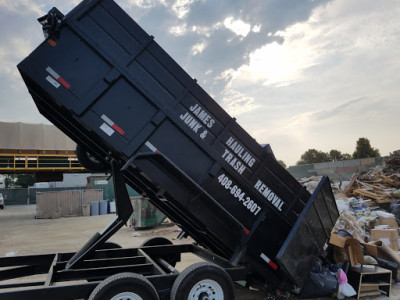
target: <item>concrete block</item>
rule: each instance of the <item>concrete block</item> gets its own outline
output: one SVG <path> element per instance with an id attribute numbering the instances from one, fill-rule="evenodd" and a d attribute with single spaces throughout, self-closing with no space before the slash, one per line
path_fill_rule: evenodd
<path id="1" fill-rule="evenodd" d="M 319 170 L 329 168 L 329 164 L 328 162 L 324 162 L 322 163 L 318 163 L 314 164 L 314 168 L 315 170 Z"/>
<path id="2" fill-rule="evenodd" d="M 355 159 L 353 160 L 349 160 L 343 161 L 344 165 L 343 165 L 344 167 L 349 166 L 356 166 L 360 165 L 360 161 L 359 159 Z"/>
<path id="3" fill-rule="evenodd" d="M 326 168 L 317 170 L 318 171 L 318 175 L 325 175 L 334 174 L 335 172 L 335 168 Z"/>
<path id="4" fill-rule="evenodd" d="M 375 157 L 371 157 L 373 158 L 364 158 L 360 160 L 360 164 L 363 165 L 371 165 L 375 166 L 376 162 L 375 161 Z"/>

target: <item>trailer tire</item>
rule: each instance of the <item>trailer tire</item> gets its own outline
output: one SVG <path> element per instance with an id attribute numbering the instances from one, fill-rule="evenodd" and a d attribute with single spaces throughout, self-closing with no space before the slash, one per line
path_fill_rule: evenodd
<path id="1" fill-rule="evenodd" d="M 105 172 L 109 171 L 109 167 L 106 166 L 94 157 L 91 154 L 86 148 L 79 144 L 77 144 L 76 149 L 76 155 L 78 159 L 82 166 L 86 168 L 87 170 L 95 172 Z"/>
<path id="2" fill-rule="evenodd" d="M 173 244 L 169 239 L 162 237 L 154 237 L 148 239 L 142 243 L 140 247 L 152 246 L 156 246 L 173 245 Z M 164 259 L 167 262 L 172 266 L 175 267 L 177 262 L 179 262 L 181 259 L 180 253 L 176 253 L 172 254 L 166 255 L 161 255 L 157 257 Z"/>
<path id="3" fill-rule="evenodd" d="M 233 283 L 228 273 L 222 268 L 212 263 L 206 262 L 200 262 L 190 266 L 178 275 L 172 287 L 170 297 L 171 300 L 204 299 L 228 300 L 235 299 L 235 292 Z"/>
<path id="4" fill-rule="evenodd" d="M 155 300 L 159 300 L 158 294 L 156 290 L 149 280 L 143 276 L 139 274 L 131 273 L 120 273 L 111 276 L 107 278 L 98 285 L 92 292 L 88 300 Z"/>

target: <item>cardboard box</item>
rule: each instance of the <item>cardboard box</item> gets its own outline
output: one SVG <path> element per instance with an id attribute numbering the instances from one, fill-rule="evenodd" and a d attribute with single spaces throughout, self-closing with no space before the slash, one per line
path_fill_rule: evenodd
<path id="1" fill-rule="evenodd" d="M 341 248 L 344 248 L 346 243 L 346 238 L 343 237 L 339 235 L 332 232 L 331 233 L 329 243 L 333 245 L 337 246 Z"/>
<path id="2" fill-rule="evenodd" d="M 335 263 L 342 263 L 347 260 L 350 261 L 350 264 L 352 267 L 358 264 L 364 264 L 364 257 L 362 251 L 361 246 L 358 240 L 352 237 L 343 237 L 335 233 L 331 232 L 329 243 L 335 246 L 334 251 L 334 257 Z"/>
<path id="3" fill-rule="evenodd" d="M 363 243 L 362 245 L 364 246 L 366 255 L 369 255 L 376 258 L 379 257 L 378 254 L 378 248 L 376 244 Z"/>
<path id="4" fill-rule="evenodd" d="M 381 241 L 395 251 L 399 251 L 399 234 L 398 229 L 390 228 L 388 229 L 372 229 L 371 232 L 371 237 L 373 241 Z"/>
<path id="5" fill-rule="evenodd" d="M 390 229 L 391 228 L 399 228 L 399 227 L 395 218 L 389 218 L 379 217 L 379 218 L 375 220 L 374 225 L 375 227 L 381 225 L 388 225 Z"/>

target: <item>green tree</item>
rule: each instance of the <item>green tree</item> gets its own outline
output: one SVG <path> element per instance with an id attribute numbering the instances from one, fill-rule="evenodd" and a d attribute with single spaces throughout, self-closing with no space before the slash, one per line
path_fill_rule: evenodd
<path id="1" fill-rule="evenodd" d="M 329 154 L 331 162 L 332 161 L 338 161 L 342 160 L 342 155 L 341 151 L 337 150 L 330 150 Z"/>
<path id="2" fill-rule="evenodd" d="M 19 174 L 18 176 L 17 174 L 17 179 L 15 183 L 15 185 L 19 186 L 23 188 L 26 188 L 33 185 L 35 182 L 35 178 L 34 174 Z"/>
<path id="3" fill-rule="evenodd" d="M 341 151 L 333 149 L 332 151 L 331 149 L 329 153 L 330 161 L 340 161 L 350 159 L 353 157 L 349 154 L 347 153 L 343 153 L 342 155 Z"/>
<path id="4" fill-rule="evenodd" d="M 11 188 L 14 184 L 14 180 L 16 177 L 16 175 L 12 174 L 10 175 L 6 175 L 5 182 L 5 188 Z"/>
<path id="5" fill-rule="evenodd" d="M 324 152 L 314 149 L 310 149 L 305 152 L 305 153 L 301 155 L 301 159 L 297 162 L 297 165 L 310 164 L 315 163 L 326 162 L 330 161 L 330 157 L 328 153 Z"/>
<path id="6" fill-rule="evenodd" d="M 343 159 L 341 160 L 348 160 L 352 159 L 352 155 L 348 153 L 344 153 L 346 154 L 343 154 Z"/>
<path id="7" fill-rule="evenodd" d="M 360 138 L 357 140 L 355 152 L 353 154 L 353 158 L 357 159 L 360 158 L 376 157 L 380 157 L 380 155 L 379 150 L 374 148 L 370 145 L 370 141 L 366 138 Z"/>

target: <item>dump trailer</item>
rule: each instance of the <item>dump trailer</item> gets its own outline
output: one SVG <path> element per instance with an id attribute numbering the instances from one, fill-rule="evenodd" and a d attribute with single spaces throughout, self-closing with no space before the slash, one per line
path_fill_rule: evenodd
<path id="1" fill-rule="evenodd" d="M 103 233 L 97 233 L 76 255 L 62 255 L 53 261 L 62 275 L 71 274 L 97 256 L 103 243 L 126 222 L 133 210 L 123 186 L 127 183 L 183 229 L 180 237 L 191 236 L 197 243 L 184 250 L 199 253 L 221 271 L 227 272 L 232 280 L 244 280 L 261 283 L 273 289 L 286 289 L 293 286 L 301 287 L 307 279 L 313 263 L 322 252 L 338 216 L 338 212 L 328 178 L 324 177 L 312 195 L 278 163 L 270 147 L 260 145 L 199 86 L 154 40 L 112 0 L 84 0 L 65 16 L 54 7 L 40 20 L 46 39 L 18 65 L 19 71 L 40 113 L 77 143 L 77 153 L 83 165 L 95 171 L 112 171 L 116 191 L 117 218 Z M 144 272 L 138 268 L 131 271 L 149 279 L 160 297 L 173 297 L 181 293 L 181 281 L 188 277 L 185 271 L 178 275 L 175 270 L 158 274 Z M 173 266 L 181 252 L 174 253 L 174 246 L 164 241 L 157 240 L 132 251 L 151 253 L 152 263 L 162 260 L 168 267 L 168 255 L 175 257 L 169 267 Z M 222 299 L 230 299 L 224 288 L 228 284 L 218 283 L 216 272 L 211 272 L 204 279 L 216 284 L 211 290 L 222 288 Z M 168 277 L 160 288 L 154 276 Z M 115 274 L 105 273 L 94 278 L 99 281 Z M 183 284 L 195 296 L 201 294 Z M 195 265 L 188 271 L 200 274 Z M 14 263 L 9 261 L 3 264 L 9 267 Z M 87 291 L 97 285 L 91 283 Z M 113 250 L 113 255 L 118 256 L 118 250 Z"/>

